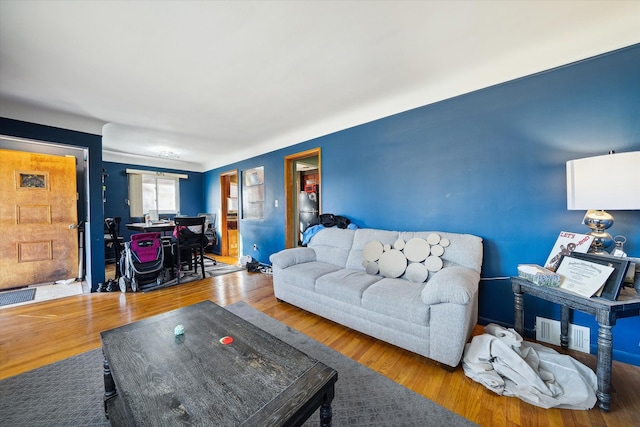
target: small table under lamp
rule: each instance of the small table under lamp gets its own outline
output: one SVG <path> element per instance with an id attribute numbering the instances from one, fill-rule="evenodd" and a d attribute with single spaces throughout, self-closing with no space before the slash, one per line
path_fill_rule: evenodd
<path id="1" fill-rule="evenodd" d="M 567 210 L 588 210 L 583 222 L 592 230 L 588 234 L 594 237 L 590 250 L 591 253 L 607 253 L 613 242 L 613 238 L 606 230 L 614 224 L 614 218 L 605 210 L 640 210 L 640 151 L 634 152 L 611 154 L 573 160 L 566 162 L 567 190 Z M 603 171 L 615 176 L 615 180 L 601 178 Z"/>

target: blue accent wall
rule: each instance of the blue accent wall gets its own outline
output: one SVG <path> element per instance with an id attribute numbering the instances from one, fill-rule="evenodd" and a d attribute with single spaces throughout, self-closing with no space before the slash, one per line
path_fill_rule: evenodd
<path id="1" fill-rule="evenodd" d="M 236 168 L 241 171 L 258 166 L 265 166 L 265 216 L 263 220 L 240 221 L 241 252 L 266 263 L 270 254 L 284 248 L 284 156 L 317 147 L 322 149 L 322 212 L 348 216 L 357 226 L 395 230 L 433 230 L 476 234 L 484 239 L 484 262 L 480 287 L 480 322 L 513 326 L 513 299 L 510 281 L 504 278 L 517 274 L 517 265 L 523 263 L 544 264 L 560 231 L 588 232 L 581 222 L 585 212 L 566 210 L 565 164 L 568 160 L 605 154 L 611 149 L 619 152 L 640 151 L 640 44 L 614 52 L 428 105 L 206 172 L 203 176 L 207 210 L 218 213 L 220 206 L 220 174 Z M 640 317 L 619 319 L 614 331 L 614 359 L 640 366 Z M 622 234 L 627 237 L 626 251 L 632 256 L 640 256 L 640 211 L 616 211 L 612 235 Z M 528 335 L 532 335 L 536 315 L 560 320 L 559 306 L 525 296 L 525 326 Z M 590 327 L 592 352 L 597 344 L 597 324 L 592 317 L 575 312 L 572 323 Z M 615 185 L 615 171 L 594 171 Z M 260 251 L 250 250 L 255 242 Z"/>
<path id="2" fill-rule="evenodd" d="M 105 177 L 105 194 L 104 217 L 121 217 L 121 234 L 127 242 L 133 232 L 124 227 L 126 223 L 137 222 L 143 222 L 144 218 L 130 216 L 129 205 L 125 202 L 128 198 L 128 182 L 126 169 L 147 170 L 158 172 L 181 174 L 187 175 L 188 179 L 180 179 L 180 211 L 181 215 L 195 216 L 204 212 L 204 198 L 203 181 L 204 175 L 201 173 L 178 170 L 112 162 L 103 162 L 102 166 L 108 176 Z M 173 214 L 166 217 L 173 217 Z"/>
<path id="3" fill-rule="evenodd" d="M 484 238 L 484 260 L 480 290 L 480 322 L 513 326 L 513 297 L 508 276 L 516 275 L 518 263 L 544 263 L 560 231 L 587 232 L 581 222 L 584 212 L 566 210 L 565 161 L 604 154 L 611 150 L 619 152 L 640 151 L 640 44 L 611 53 L 418 108 L 212 170 L 202 174 L 188 172 L 189 178 L 181 187 L 182 214 L 220 213 L 220 173 L 265 166 L 265 215 L 263 220 L 240 220 L 240 251 L 268 264 L 269 255 L 284 248 L 284 156 L 318 147 L 322 149 L 322 212 L 348 216 L 357 226 L 387 229 L 448 231 L 474 234 Z M 127 167 L 143 169 L 141 165 L 101 162 L 101 136 L 0 118 L 0 133 L 89 148 L 90 213 L 93 279 L 92 286 L 103 280 L 104 245 L 102 227 L 101 167 L 108 172 L 105 214 L 129 219 L 126 204 L 126 179 L 122 173 Z M 618 319 L 613 341 L 614 359 L 640 366 L 640 317 Z M 614 211 L 615 223 L 609 232 L 627 236 L 626 251 L 632 256 L 640 257 L 640 211 Z M 525 295 L 525 328 L 531 337 L 536 315 L 559 320 L 560 307 Z M 571 323 L 590 327 L 592 354 L 597 342 L 597 324 L 591 316 L 575 312 Z M 615 185 L 615 171 L 594 171 Z M 255 242 L 260 250 L 250 250 Z"/>

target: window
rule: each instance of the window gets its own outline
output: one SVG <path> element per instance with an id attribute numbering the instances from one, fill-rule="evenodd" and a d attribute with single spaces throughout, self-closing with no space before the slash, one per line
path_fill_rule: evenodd
<path id="1" fill-rule="evenodd" d="M 129 195 L 130 217 L 142 217 L 146 214 L 155 211 L 159 214 L 178 214 L 180 210 L 180 205 L 179 178 L 187 178 L 187 175 L 174 174 L 150 171 L 140 171 L 127 169 L 129 181 Z"/>

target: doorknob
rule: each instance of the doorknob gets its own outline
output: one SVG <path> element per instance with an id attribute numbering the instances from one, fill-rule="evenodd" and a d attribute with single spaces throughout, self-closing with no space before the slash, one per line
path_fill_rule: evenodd
<path id="1" fill-rule="evenodd" d="M 70 229 L 74 229 L 78 228 L 78 224 L 71 224 L 67 227 Z"/>

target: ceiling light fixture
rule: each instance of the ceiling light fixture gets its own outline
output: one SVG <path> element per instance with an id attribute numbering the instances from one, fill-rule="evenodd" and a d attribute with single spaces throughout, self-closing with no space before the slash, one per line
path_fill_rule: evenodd
<path id="1" fill-rule="evenodd" d="M 175 153 L 171 151 L 161 151 L 158 156 L 161 158 L 172 159 L 177 159 L 181 158 Z"/>

